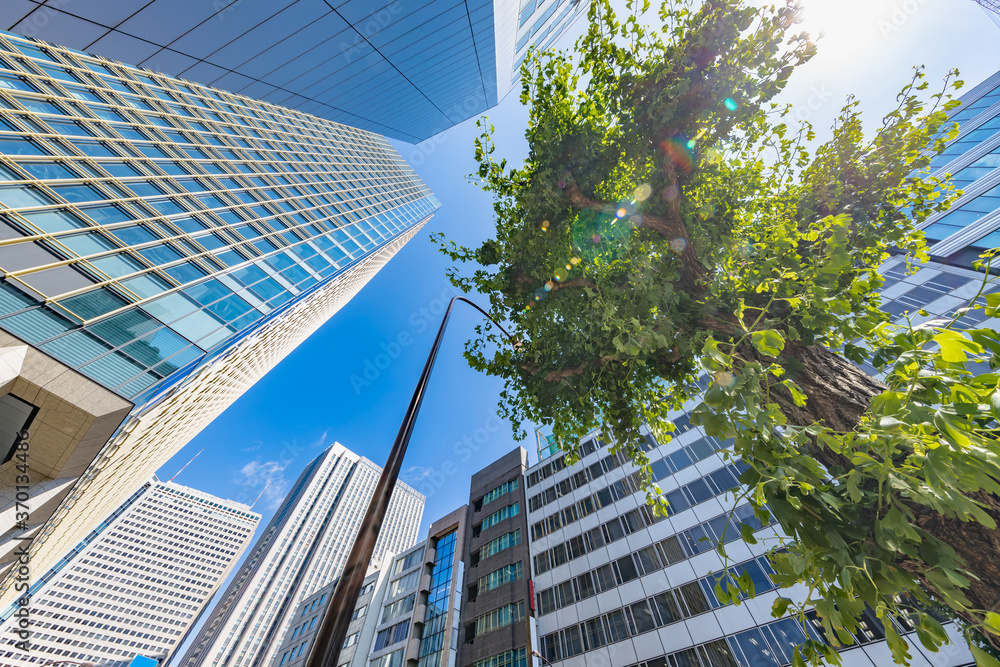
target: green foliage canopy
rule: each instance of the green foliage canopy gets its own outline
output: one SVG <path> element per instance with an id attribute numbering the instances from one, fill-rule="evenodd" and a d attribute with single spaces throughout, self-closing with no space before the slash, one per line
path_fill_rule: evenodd
<path id="1" fill-rule="evenodd" d="M 872 138 L 865 137 L 856 100 L 846 102 L 828 142 L 811 151 L 812 128 L 787 126 L 788 109 L 772 102 L 794 69 L 816 51 L 806 35 L 795 33 L 796 7 L 756 9 L 738 0 L 708 0 L 697 5 L 679 0 L 659 7 L 660 29 L 647 28 L 633 15 L 620 22 L 606 1 L 593 3 L 588 34 L 578 44 L 578 58 L 556 53 L 535 54 L 523 68 L 523 102 L 530 105 L 529 158 L 520 168 L 496 161 L 489 128 L 477 142 L 478 180 L 494 197 L 496 236 L 474 250 L 439 240 L 451 259 L 476 266 L 470 275 L 450 273 L 456 285 L 488 295 L 493 317 L 510 322 L 519 343 L 509 348 L 485 327 L 466 349 L 471 366 L 506 379 L 501 411 L 515 422 L 548 423 L 573 461 L 577 439 L 600 427 L 638 464 L 649 463 L 636 444 L 645 423 L 663 440 L 673 428 L 666 414 L 697 397 L 692 419 L 710 434 L 729 439 L 750 468 L 741 479 L 759 512 L 772 512 L 791 541 L 788 552 L 773 556 L 782 583 L 805 583 L 830 639 L 847 643 L 866 604 L 880 616 L 911 614 L 921 642 L 936 649 L 945 638 L 939 622 L 922 610 L 933 599 L 963 620 L 976 638 L 977 659 L 992 665 L 984 646 L 998 643 L 1000 598 L 1000 448 L 997 437 L 1000 336 L 991 329 L 960 330 L 952 320 L 893 326 L 879 309 L 880 265 L 895 251 L 926 260 L 919 222 L 947 208 L 954 195 L 948 184 L 926 175 L 929 159 L 958 131 L 947 124 L 949 82 L 933 94 L 918 70 Z M 811 643 L 796 660 L 837 659 L 831 647 Z M 895 660 L 908 661 L 907 643 L 885 624 Z M 872 356 L 885 381 L 872 379 L 853 365 Z M 969 305 L 996 313 L 999 296 Z M 650 484 L 649 501 L 659 503 L 659 489 Z M 781 599 L 774 613 L 785 614 L 789 601 Z M 696 383 L 700 375 L 709 377 L 704 392 Z M 986 372 L 973 373 L 973 363 L 987 364 Z"/>

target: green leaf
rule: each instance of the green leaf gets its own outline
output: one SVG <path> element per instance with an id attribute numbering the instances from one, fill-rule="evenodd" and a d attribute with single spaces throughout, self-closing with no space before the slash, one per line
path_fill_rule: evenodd
<path id="1" fill-rule="evenodd" d="M 768 330 L 756 331 L 751 334 L 751 342 L 756 349 L 766 356 L 777 357 L 784 348 L 785 340 L 783 336 L 777 331 L 769 328 Z"/>
<path id="2" fill-rule="evenodd" d="M 996 292 L 985 295 L 986 305 L 984 312 L 988 317 L 995 317 L 1000 309 L 1000 292 Z"/>
<path id="3" fill-rule="evenodd" d="M 772 616 L 775 618 L 779 618 L 785 615 L 789 606 L 792 602 L 791 598 L 782 597 L 778 597 L 774 602 L 772 606 Z"/>
<path id="4" fill-rule="evenodd" d="M 1000 661 L 988 654 L 981 648 L 970 643 L 969 646 L 971 652 L 976 662 L 977 667 L 1000 667 Z"/>
<path id="5" fill-rule="evenodd" d="M 967 361 L 967 353 L 978 353 L 982 352 L 982 348 L 974 342 L 966 338 L 961 333 L 946 329 L 933 336 L 933 340 L 939 344 L 941 348 L 941 356 L 944 361 L 951 363 L 963 363 Z"/>
<path id="6" fill-rule="evenodd" d="M 995 634 L 1000 634 L 1000 614 L 990 611 L 986 613 L 984 620 L 984 624 L 989 630 Z"/>
<path id="7" fill-rule="evenodd" d="M 807 397 L 806 395 L 796 383 L 791 380 L 787 379 L 781 382 L 780 384 L 788 389 L 792 397 L 794 404 L 799 407 L 803 407 L 806 405 Z"/>

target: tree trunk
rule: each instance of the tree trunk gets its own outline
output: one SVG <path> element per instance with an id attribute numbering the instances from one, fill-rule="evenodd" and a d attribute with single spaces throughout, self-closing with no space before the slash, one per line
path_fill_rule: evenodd
<path id="1" fill-rule="evenodd" d="M 803 366 L 792 378 L 802 389 L 808 398 L 804 407 L 796 406 L 787 390 L 782 387 L 772 387 L 771 398 L 779 405 L 791 424 L 801 426 L 818 423 L 838 431 L 853 431 L 874 396 L 885 390 L 886 386 L 838 355 L 821 345 L 804 346 L 788 340 L 783 357 L 796 359 Z M 1000 529 L 992 529 L 972 520 L 964 521 L 938 513 L 918 504 L 910 504 L 916 515 L 915 524 L 953 548 L 970 573 L 971 585 L 964 590 L 972 609 L 1000 612 Z M 923 574 L 930 568 L 926 563 L 907 558 L 900 554 L 896 562 L 903 569 L 910 573 L 934 594 L 936 590 Z M 979 490 L 969 496 L 983 506 L 984 511 L 1000 526 L 1000 498 Z M 828 467 L 836 465 L 844 467 L 850 462 L 823 448 L 815 458 Z M 981 614 L 958 614 L 974 626 L 984 622 Z M 983 636 L 1000 650 L 998 637 L 982 631 Z"/>

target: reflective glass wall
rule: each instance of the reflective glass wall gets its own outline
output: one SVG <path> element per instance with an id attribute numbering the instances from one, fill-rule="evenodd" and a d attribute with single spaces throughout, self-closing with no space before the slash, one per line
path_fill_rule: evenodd
<path id="1" fill-rule="evenodd" d="M 5 33 L 0 35 L 0 326 L 132 401 L 183 376 L 212 353 L 220 350 L 427 217 L 440 204 L 382 137 L 284 108 Z"/>

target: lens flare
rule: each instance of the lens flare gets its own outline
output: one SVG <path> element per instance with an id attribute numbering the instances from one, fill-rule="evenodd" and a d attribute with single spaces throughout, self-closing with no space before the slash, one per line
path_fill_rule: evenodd
<path id="1" fill-rule="evenodd" d="M 723 103 L 726 108 L 730 111 L 734 112 L 738 109 L 738 104 L 731 98 L 726 98 Z"/>
<path id="2" fill-rule="evenodd" d="M 592 236 L 591 241 L 595 244 L 597 244 L 601 242 L 602 238 L 600 234 L 595 234 Z"/>
<path id="3" fill-rule="evenodd" d="M 549 221 L 544 219 L 541 223 L 541 227 L 543 231 L 547 231 L 550 225 Z"/>
<path id="4" fill-rule="evenodd" d="M 546 295 L 546 291 L 542 288 L 537 288 L 534 293 L 534 297 L 535 301 L 541 301 Z"/>
<path id="5" fill-rule="evenodd" d="M 661 196 L 666 201 L 672 201 L 678 197 L 679 193 L 679 188 L 675 185 L 670 185 L 666 188 L 665 188 Z"/>
<path id="6" fill-rule="evenodd" d="M 641 202 L 646 200 L 652 194 L 652 189 L 648 182 L 640 185 L 634 190 L 633 197 L 636 202 Z"/>
<path id="7" fill-rule="evenodd" d="M 682 137 L 677 137 L 663 142 L 659 145 L 665 154 L 675 166 L 686 172 L 690 171 L 692 167 L 692 159 L 691 152 L 687 146 L 688 140 Z"/>
<path id="8" fill-rule="evenodd" d="M 566 278 L 566 273 L 561 269 L 557 269 L 554 273 L 554 279 L 558 282 L 560 282 Z"/>
<path id="9" fill-rule="evenodd" d="M 570 263 L 573 265 L 575 265 L 579 263 L 580 262 L 580 258 L 575 256 L 571 258 Z"/>
<path id="10" fill-rule="evenodd" d="M 554 286 L 554 282 L 550 280 L 545 283 L 543 287 L 544 291 L 548 292 L 552 290 Z"/>
<path id="11" fill-rule="evenodd" d="M 670 241 L 670 246 L 672 251 L 679 254 L 685 250 L 687 246 L 687 241 L 682 238 L 676 238 Z"/>
<path id="12" fill-rule="evenodd" d="M 734 386 L 736 382 L 735 376 L 730 371 L 719 371 L 714 374 L 715 381 L 721 386 L 726 388 L 730 388 Z"/>
<path id="13" fill-rule="evenodd" d="M 616 216 L 617 218 L 621 218 L 625 217 L 628 213 L 627 209 L 623 207 L 619 208 L 616 212 Z"/>

